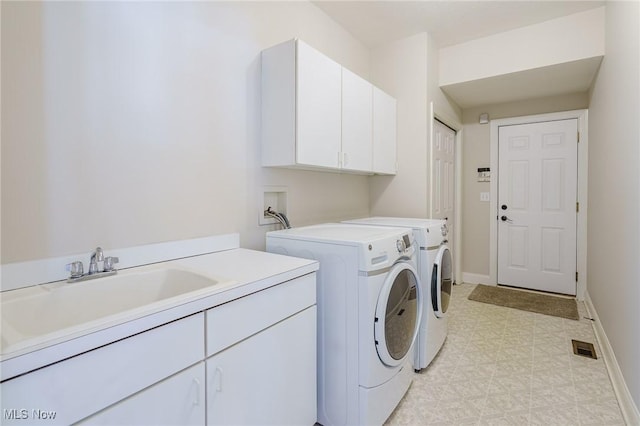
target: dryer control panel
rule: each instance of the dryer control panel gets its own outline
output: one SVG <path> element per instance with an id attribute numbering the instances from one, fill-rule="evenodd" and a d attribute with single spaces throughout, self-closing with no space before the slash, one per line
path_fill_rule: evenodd
<path id="1" fill-rule="evenodd" d="M 446 223 L 444 223 L 441 227 L 441 233 L 443 237 L 447 237 L 448 233 L 448 227 Z"/>

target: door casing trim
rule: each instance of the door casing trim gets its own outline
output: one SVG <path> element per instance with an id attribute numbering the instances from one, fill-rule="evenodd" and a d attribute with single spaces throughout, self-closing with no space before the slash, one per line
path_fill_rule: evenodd
<path id="1" fill-rule="evenodd" d="M 489 278 L 490 284 L 497 285 L 498 244 L 497 240 L 498 236 L 497 218 L 498 212 L 498 131 L 500 126 L 524 124 L 571 119 L 577 119 L 579 135 L 578 152 L 577 200 L 580 204 L 576 225 L 576 262 L 578 277 L 576 288 L 576 298 L 584 301 L 587 282 L 587 221 L 588 199 L 587 187 L 588 181 L 588 109 L 576 110 L 492 120 L 490 126 L 490 166 L 491 170 L 490 197 L 491 201 L 490 206 L 490 269 Z"/>

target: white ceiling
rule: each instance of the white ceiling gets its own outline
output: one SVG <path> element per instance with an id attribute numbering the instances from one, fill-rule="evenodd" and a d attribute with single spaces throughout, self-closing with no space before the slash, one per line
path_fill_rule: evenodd
<path id="1" fill-rule="evenodd" d="M 562 1 L 558 0 L 536 1 L 457 1 L 453 0 L 427 1 L 331 1 L 318 0 L 313 3 L 370 48 L 427 31 L 440 47 L 448 46 L 591 9 L 604 5 L 605 1 Z M 600 63 L 601 57 L 579 61 L 446 86 L 441 88 L 462 108 L 548 96 L 588 91 Z"/>
<path id="2" fill-rule="evenodd" d="M 557 0 L 520 1 L 516 0 L 506 1 L 454 1 L 450 0 L 412 1 L 393 0 L 389 1 L 333 1 L 317 0 L 312 2 L 369 48 L 423 32 L 429 32 L 441 48 L 501 32 L 580 12 L 604 5 L 605 1 Z"/>

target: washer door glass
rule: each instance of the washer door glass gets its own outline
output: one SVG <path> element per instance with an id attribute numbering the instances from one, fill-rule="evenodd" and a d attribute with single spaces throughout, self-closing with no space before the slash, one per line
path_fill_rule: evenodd
<path id="1" fill-rule="evenodd" d="M 432 268 L 431 283 L 432 306 L 436 317 L 444 317 L 450 302 L 452 287 L 452 258 L 450 250 L 447 246 L 441 246 L 437 254 Z"/>
<path id="2" fill-rule="evenodd" d="M 404 360 L 411 348 L 417 334 L 421 313 L 421 291 L 417 272 L 410 263 L 402 262 L 395 265 L 391 270 L 378 298 L 374 330 L 376 347 L 379 356 L 383 363 L 389 366 L 397 366 Z"/>

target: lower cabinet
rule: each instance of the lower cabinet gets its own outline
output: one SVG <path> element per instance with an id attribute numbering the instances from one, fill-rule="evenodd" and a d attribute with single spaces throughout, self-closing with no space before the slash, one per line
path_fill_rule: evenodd
<path id="1" fill-rule="evenodd" d="M 316 307 L 312 306 L 228 348 L 206 360 L 207 380 L 207 425 L 249 424 L 258 425 L 312 425 L 317 421 L 316 408 Z"/>
<path id="2" fill-rule="evenodd" d="M 151 425 L 203 425 L 205 421 L 205 362 L 201 362 L 156 384 L 80 422 L 81 425 Z"/>
<path id="3" fill-rule="evenodd" d="M 133 336 L 0 383 L 0 424 L 32 424 L 46 418 L 46 425 L 183 425 L 278 424 L 313 425 L 316 421 L 316 276 L 313 272 Z"/>
<path id="4" fill-rule="evenodd" d="M 153 386 L 191 366 L 202 363 L 204 350 L 205 314 L 201 312 L 93 350 L 2 382 L 0 386 L 0 402 L 2 417 L 0 425 L 30 425 L 46 418 L 46 425 L 66 425 L 78 422 L 143 392 Z M 145 408 L 140 411 L 131 406 L 131 416 L 145 415 Z M 156 408 L 161 407 L 162 403 L 158 402 Z M 130 421 L 125 423 L 136 424 Z"/>

